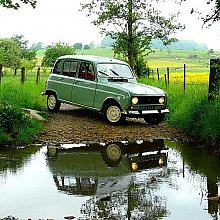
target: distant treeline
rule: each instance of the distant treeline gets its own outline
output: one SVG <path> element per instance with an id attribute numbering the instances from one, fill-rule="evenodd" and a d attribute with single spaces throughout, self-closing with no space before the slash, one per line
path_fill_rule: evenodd
<path id="1" fill-rule="evenodd" d="M 151 44 L 153 49 L 163 49 L 180 50 L 203 50 L 207 51 L 208 49 L 207 45 L 203 43 L 201 44 L 195 42 L 191 40 L 179 40 L 176 42 L 174 42 L 167 46 L 164 46 L 161 40 L 157 39 L 154 39 Z"/>

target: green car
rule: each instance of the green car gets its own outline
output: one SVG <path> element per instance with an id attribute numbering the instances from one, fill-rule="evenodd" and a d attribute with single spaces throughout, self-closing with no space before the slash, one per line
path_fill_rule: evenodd
<path id="1" fill-rule="evenodd" d="M 103 113 L 106 122 L 113 124 L 121 124 L 127 117 L 142 118 L 149 124 L 158 124 L 164 120 L 164 114 L 170 112 L 167 108 L 167 94 L 162 90 L 158 88 L 138 83 L 135 76 L 132 72 L 130 66 L 125 62 L 115 59 L 104 57 L 85 55 L 66 55 L 58 58 L 46 82 L 46 90 L 42 94 L 47 96 L 47 106 L 49 111 L 54 112 L 59 110 L 62 103 L 66 103 L 71 104 Z"/>

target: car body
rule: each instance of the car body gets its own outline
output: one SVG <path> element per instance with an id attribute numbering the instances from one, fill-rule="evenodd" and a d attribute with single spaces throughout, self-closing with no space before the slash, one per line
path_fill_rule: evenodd
<path id="1" fill-rule="evenodd" d="M 167 94 L 162 89 L 147 85 L 138 83 L 136 77 L 132 72 L 130 67 L 126 62 L 111 58 L 88 55 L 66 55 L 58 58 L 46 82 L 46 89 L 42 94 L 47 96 L 47 106 L 49 111 L 58 111 L 62 102 L 94 110 L 103 113 L 105 119 L 108 123 L 115 124 L 120 124 L 124 121 L 126 117 L 144 118 L 145 121 L 150 124 L 159 124 L 164 119 L 164 114 L 170 112 L 167 108 Z"/>

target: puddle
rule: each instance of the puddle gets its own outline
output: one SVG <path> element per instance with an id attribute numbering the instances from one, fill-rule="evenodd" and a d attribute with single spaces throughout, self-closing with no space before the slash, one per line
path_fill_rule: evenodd
<path id="1" fill-rule="evenodd" d="M 211 156 L 202 147 L 190 144 L 159 140 L 148 142 L 141 141 L 131 142 L 123 142 L 106 144 L 78 145 L 70 145 L 31 147 L 16 150 L 8 149 L 0 149 L 0 219 L 10 215 L 22 219 L 63 219 L 67 216 L 73 216 L 77 219 L 171 219 L 175 220 L 196 219 L 204 220 L 211 219 L 220 219 L 218 203 L 208 202 L 207 197 L 218 195 L 220 172 L 218 158 Z"/>

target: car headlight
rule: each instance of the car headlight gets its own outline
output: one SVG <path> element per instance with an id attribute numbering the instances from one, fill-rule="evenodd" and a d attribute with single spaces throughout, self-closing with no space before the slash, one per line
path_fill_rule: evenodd
<path id="1" fill-rule="evenodd" d="M 164 97 L 160 97 L 159 99 L 159 103 L 162 104 L 164 104 L 165 100 Z"/>
<path id="2" fill-rule="evenodd" d="M 132 100 L 132 104 L 136 105 L 138 102 L 138 98 L 137 97 L 133 97 Z"/>

